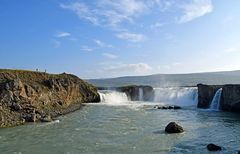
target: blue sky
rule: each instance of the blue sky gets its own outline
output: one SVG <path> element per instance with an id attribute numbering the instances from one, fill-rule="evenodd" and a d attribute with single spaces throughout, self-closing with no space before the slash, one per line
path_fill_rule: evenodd
<path id="1" fill-rule="evenodd" d="M 0 0 L 0 68 L 27 69 L 35 70 L 37 68 L 44 71 L 46 68 L 48 72 L 55 73 L 67 72 L 75 74 L 83 78 L 99 78 L 135 75 L 143 75 L 159 73 L 184 73 L 214 71 L 231 70 L 235 70 L 240 69 L 240 1 L 236 0 L 126 0 L 97 0 L 95 1 L 81 0 Z"/>

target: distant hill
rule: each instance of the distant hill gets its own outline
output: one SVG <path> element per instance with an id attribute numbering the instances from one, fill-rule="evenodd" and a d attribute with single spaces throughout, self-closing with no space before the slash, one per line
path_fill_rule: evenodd
<path id="1" fill-rule="evenodd" d="M 219 85 L 224 84 L 240 84 L 240 70 L 236 70 L 238 71 L 234 71 L 212 72 L 202 73 L 180 74 L 157 74 L 145 76 L 128 76 L 115 78 L 99 79 L 92 79 L 86 80 L 89 82 L 99 87 L 103 87 L 120 86 L 136 84 L 137 85 L 150 85 L 154 87 L 159 87 L 180 86 L 194 86 L 199 83 L 208 84 L 215 84 Z"/>

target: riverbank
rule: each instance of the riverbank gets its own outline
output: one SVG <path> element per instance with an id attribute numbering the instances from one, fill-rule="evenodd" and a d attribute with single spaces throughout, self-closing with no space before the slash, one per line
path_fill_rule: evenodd
<path id="1" fill-rule="evenodd" d="M 69 74 L 64 73 L 60 74 L 50 74 L 43 72 L 39 72 L 20 70 L 4 70 L 0 69 L 0 127 L 9 127 L 18 125 L 23 124 L 26 122 L 49 121 L 56 117 L 76 110 L 82 108 L 82 103 L 93 102 L 99 102 L 100 98 L 96 88 L 92 85 L 80 79 L 76 76 Z"/>

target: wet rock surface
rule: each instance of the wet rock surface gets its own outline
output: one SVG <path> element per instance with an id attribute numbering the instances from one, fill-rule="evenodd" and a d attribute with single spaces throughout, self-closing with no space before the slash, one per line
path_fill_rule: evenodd
<path id="1" fill-rule="evenodd" d="M 175 122 L 170 122 L 165 128 L 165 132 L 170 134 L 175 133 L 180 133 L 184 132 L 184 131 L 183 127 L 179 125 Z"/>

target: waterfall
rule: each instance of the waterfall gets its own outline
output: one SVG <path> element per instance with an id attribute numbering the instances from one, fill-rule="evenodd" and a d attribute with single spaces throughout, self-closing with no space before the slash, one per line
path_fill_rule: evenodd
<path id="1" fill-rule="evenodd" d="M 139 101 L 143 101 L 143 88 L 139 88 L 139 95 L 138 93 L 139 97 Z"/>
<path id="2" fill-rule="evenodd" d="M 154 101 L 157 102 L 172 104 L 174 104 L 182 106 L 196 106 L 197 104 L 197 96 L 198 98 L 197 88 L 195 87 L 172 87 L 170 88 L 155 88 L 154 90 L 155 94 Z"/>
<path id="3" fill-rule="evenodd" d="M 221 95 L 222 93 L 222 88 L 221 88 L 217 90 L 214 96 L 210 105 L 210 109 L 213 110 L 219 110 L 220 106 Z"/>
<path id="4" fill-rule="evenodd" d="M 126 94 L 127 93 L 120 92 L 109 90 L 101 90 L 103 91 L 99 91 L 101 102 L 111 105 L 116 105 L 127 104 L 125 103 L 129 102 L 129 100 Z"/>

